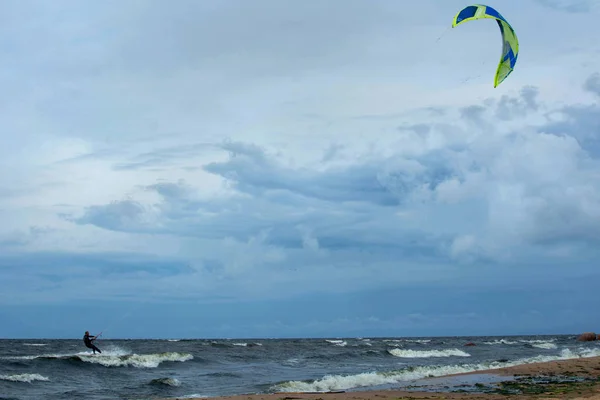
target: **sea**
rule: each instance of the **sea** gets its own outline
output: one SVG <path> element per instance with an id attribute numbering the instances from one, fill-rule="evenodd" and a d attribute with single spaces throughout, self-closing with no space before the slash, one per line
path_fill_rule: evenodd
<path id="1" fill-rule="evenodd" d="M 100 340 L 96 343 L 103 353 L 94 355 L 83 345 L 82 340 L 0 340 L 0 399 L 54 399 L 152 399 L 206 397 L 253 393 L 344 391 L 394 389 L 440 390 L 440 383 L 433 378 L 446 376 L 450 374 L 544 361 L 600 356 L 600 342 L 578 342 L 575 335 L 551 336 L 371 338 L 263 339 L 223 339 L 201 340 L 174 339 L 156 340 Z M 444 390 L 453 390 L 446 380 L 443 385 Z"/>

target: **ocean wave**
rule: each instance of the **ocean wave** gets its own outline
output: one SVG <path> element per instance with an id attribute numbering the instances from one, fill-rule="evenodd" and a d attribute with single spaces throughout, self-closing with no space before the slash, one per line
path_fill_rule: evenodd
<path id="1" fill-rule="evenodd" d="M 170 352 L 163 352 L 165 353 L 146 354 L 110 355 L 102 355 L 76 356 L 80 359 L 85 362 L 102 365 L 108 367 L 125 367 L 148 368 L 155 368 L 164 362 L 184 362 L 193 359 L 192 355 L 188 353 Z"/>
<path id="2" fill-rule="evenodd" d="M 179 380 L 175 378 L 164 377 L 162 378 L 151 379 L 150 384 L 155 385 L 164 385 L 174 387 L 178 387 L 182 384 Z"/>
<path id="3" fill-rule="evenodd" d="M 418 350 L 400 349 L 395 348 L 387 351 L 392 355 L 397 357 L 406 358 L 422 358 L 445 357 L 470 357 L 470 354 L 458 349 L 434 350 Z"/>
<path id="4" fill-rule="evenodd" d="M 242 347 L 245 347 L 263 346 L 263 344 L 258 342 L 252 343 L 240 342 L 236 342 L 230 343 L 232 342 L 211 341 L 209 344 L 210 346 L 220 348 Z"/>
<path id="5" fill-rule="evenodd" d="M 108 367 L 126 367 L 149 368 L 156 368 L 163 362 L 184 362 L 193 359 L 192 355 L 188 353 L 170 352 L 147 354 L 132 354 L 122 351 L 107 352 L 109 351 L 93 355 L 92 352 L 83 352 L 67 354 L 48 354 L 33 356 L 7 357 L 4 359 L 19 360 L 32 360 L 36 359 L 45 360 L 59 360 L 83 362 L 102 365 Z"/>
<path id="6" fill-rule="evenodd" d="M 299 358 L 297 358 L 293 357 L 295 358 L 290 358 L 286 360 L 281 362 L 282 365 L 287 366 L 294 366 L 298 365 L 303 361 Z"/>
<path id="7" fill-rule="evenodd" d="M 506 339 L 497 339 L 493 341 L 486 341 L 482 343 L 492 345 L 515 345 L 521 343 L 530 344 L 535 347 L 540 347 L 535 345 L 540 344 L 546 346 L 548 343 L 552 343 L 556 341 L 556 338 L 550 338 L 548 339 L 521 339 L 517 341 L 510 340 Z M 541 347 L 539 348 L 557 348 L 555 347 Z"/>
<path id="8" fill-rule="evenodd" d="M 432 339 L 384 339 L 381 341 L 388 343 L 401 343 L 405 342 L 412 343 L 423 343 L 421 344 L 430 343 Z"/>
<path id="9" fill-rule="evenodd" d="M 527 340 L 525 339 L 519 340 L 519 342 L 533 344 L 538 344 L 552 342 L 554 342 L 558 339 L 554 338 L 549 338 L 551 339 L 540 340 L 542 339 L 535 339 Z"/>
<path id="10" fill-rule="evenodd" d="M 229 372 L 214 372 L 212 373 L 208 373 L 201 376 L 215 378 L 240 378 L 243 376 L 240 374 Z"/>
<path id="11" fill-rule="evenodd" d="M 482 371 L 499 368 L 540 362 L 600 356 L 600 349 L 588 349 L 580 348 L 579 352 L 574 352 L 568 349 L 562 350 L 558 356 L 539 356 L 507 362 L 496 361 L 488 363 L 438 366 L 426 366 L 410 367 L 399 371 L 379 372 L 368 372 L 350 375 L 328 375 L 318 380 L 308 381 L 289 381 L 272 386 L 270 390 L 274 392 L 322 392 L 338 390 L 344 390 L 404 382 L 432 377 L 438 377 L 467 372 Z"/>
<path id="12" fill-rule="evenodd" d="M 556 349 L 557 347 L 557 345 L 553 343 L 549 342 L 542 342 L 538 343 L 535 343 L 531 344 L 532 347 L 544 349 Z"/>
<path id="13" fill-rule="evenodd" d="M 333 344 L 333 345 L 343 347 L 347 345 L 347 342 L 343 340 L 326 340 L 326 342 Z"/>
<path id="14" fill-rule="evenodd" d="M 232 344 L 234 346 L 242 347 L 246 347 L 263 346 L 261 345 L 263 344 L 258 342 L 254 343 L 237 342 Z"/>
<path id="15" fill-rule="evenodd" d="M 47 344 L 37 343 L 23 343 L 24 346 L 28 346 L 39 347 L 47 346 Z"/>
<path id="16" fill-rule="evenodd" d="M 511 345 L 518 344 L 518 342 L 505 339 L 495 339 L 497 340 L 483 342 L 484 344 L 493 345 Z"/>
<path id="17" fill-rule="evenodd" d="M 220 348 L 226 348 L 230 347 L 230 344 L 221 342 L 213 341 L 211 341 L 210 344 L 210 346 Z"/>
<path id="18" fill-rule="evenodd" d="M 49 378 L 46 377 L 39 374 L 32 374 L 26 373 L 24 374 L 2 375 L 0 375 L 0 380 L 6 381 L 19 382 L 30 383 L 34 381 L 49 381 Z"/>
<path id="19" fill-rule="evenodd" d="M 371 347 L 360 347 L 353 346 L 349 347 L 344 347 L 333 354 L 329 352 L 324 354 L 322 353 L 310 353 L 302 355 L 301 359 L 306 360 L 314 360 L 337 361 L 352 359 L 359 359 L 363 357 L 367 357 L 380 356 L 385 357 L 389 356 L 389 352 L 384 349 L 374 349 Z"/>

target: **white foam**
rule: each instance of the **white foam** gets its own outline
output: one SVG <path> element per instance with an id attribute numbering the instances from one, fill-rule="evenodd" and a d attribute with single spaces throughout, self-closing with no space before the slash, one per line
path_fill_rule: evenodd
<path id="1" fill-rule="evenodd" d="M 389 353 L 394 356 L 404 358 L 421 358 L 444 357 L 470 357 L 470 354 L 458 349 L 434 350 L 414 350 L 393 348 L 388 350 Z"/>
<path id="2" fill-rule="evenodd" d="M 192 355 L 188 353 L 166 352 L 165 353 L 149 354 L 133 354 L 116 356 L 114 355 L 106 355 L 102 354 L 98 355 L 78 356 L 82 361 L 102 365 L 108 367 L 125 367 L 148 368 L 156 368 L 163 362 L 184 362 L 193 359 Z"/>
<path id="3" fill-rule="evenodd" d="M 24 346 L 34 346 L 38 347 L 47 346 L 47 344 L 31 343 L 23 343 Z"/>
<path id="4" fill-rule="evenodd" d="M 532 346 L 533 347 L 544 349 L 556 349 L 557 347 L 557 345 L 553 343 L 549 342 L 543 342 L 539 343 L 533 343 Z"/>
<path id="5" fill-rule="evenodd" d="M 551 338 L 553 339 L 539 340 L 541 339 L 530 340 L 526 340 L 524 339 L 519 341 L 523 343 L 538 344 L 542 343 L 555 342 L 556 340 L 556 338 Z"/>
<path id="6" fill-rule="evenodd" d="M 115 347 L 98 354 L 93 354 L 93 352 L 82 352 L 63 354 L 47 354 L 31 356 L 5 357 L 3 359 L 22 360 L 28 360 L 49 358 L 50 359 L 63 359 L 76 358 L 82 361 L 95 364 L 99 364 L 108 367 L 126 367 L 149 368 L 155 368 L 163 362 L 184 362 L 193 359 L 192 355 L 188 353 L 169 352 L 152 354 L 132 354 L 125 350 Z"/>
<path id="7" fill-rule="evenodd" d="M 256 346 L 262 346 L 263 344 L 258 342 L 252 343 L 238 342 L 231 344 L 234 346 L 242 347 L 246 347 L 251 346 L 249 347 Z"/>
<path id="8" fill-rule="evenodd" d="M 515 341 L 511 341 L 504 339 L 499 339 L 501 340 L 488 341 L 484 342 L 484 344 L 493 345 L 513 345 L 518 343 Z"/>
<path id="9" fill-rule="evenodd" d="M 29 374 L 24 374 L 4 375 L 0 375 L 0 380 L 18 382 L 30 383 L 34 381 L 49 381 L 49 378 L 46 377 L 39 374 Z"/>
<path id="10" fill-rule="evenodd" d="M 326 340 L 326 342 L 333 344 L 337 346 L 339 346 L 343 347 L 347 345 L 347 342 L 343 340 Z"/>
<path id="11" fill-rule="evenodd" d="M 399 371 L 381 372 L 368 372 L 352 375 L 328 375 L 318 380 L 312 382 L 290 381 L 274 386 L 270 389 L 277 392 L 296 392 L 344 390 L 356 388 L 398 383 L 431 377 L 437 377 L 469 372 L 482 371 L 499 368 L 541 362 L 600 356 L 600 349 L 588 349 L 580 348 L 578 353 L 567 349 L 562 350 L 558 356 L 540 356 L 503 363 L 495 362 L 480 364 L 473 364 L 438 366 L 424 366 L 408 368 Z"/>

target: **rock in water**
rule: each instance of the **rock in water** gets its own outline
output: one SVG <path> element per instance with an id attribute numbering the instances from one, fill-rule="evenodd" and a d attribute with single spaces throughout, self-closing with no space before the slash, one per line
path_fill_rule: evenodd
<path id="1" fill-rule="evenodd" d="M 597 336 L 595 333 L 591 332 L 585 332 L 580 335 L 577 340 L 580 341 L 593 341 L 597 340 Z"/>

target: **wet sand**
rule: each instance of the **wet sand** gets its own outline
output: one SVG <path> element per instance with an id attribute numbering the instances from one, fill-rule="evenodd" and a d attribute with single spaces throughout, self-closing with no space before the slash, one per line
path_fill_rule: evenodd
<path id="1" fill-rule="evenodd" d="M 459 399 L 497 400 L 502 399 L 581 399 L 600 400 L 600 357 L 591 357 L 531 364 L 424 379 L 411 383 L 411 390 L 378 390 L 350 391 L 334 393 L 288 393 L 254 394 L 218 397 L 214 400 L 376 400 Z M 427 391 L 419 391 L 420 386 L 427 387 Z"/>

